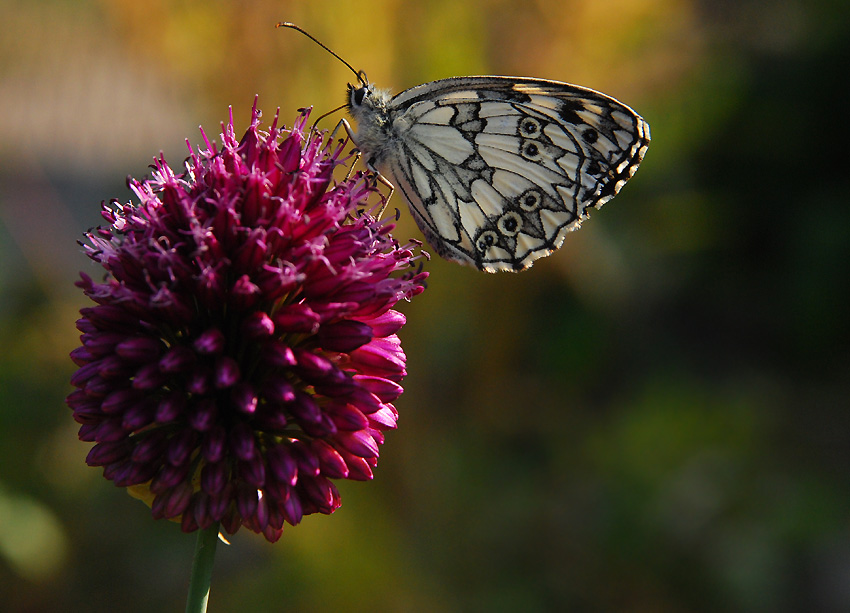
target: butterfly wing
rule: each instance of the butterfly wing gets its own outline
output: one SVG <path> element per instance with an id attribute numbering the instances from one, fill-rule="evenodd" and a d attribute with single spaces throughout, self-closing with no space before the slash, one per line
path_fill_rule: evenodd
<path id="1" fill-rule="evenodd" d="M 459 77 L 432 82 L 404 91 L 390 100 L 389 113 L 392 134 L 376 166 L 406 197 L 413 215 L 428 241 L 441 256 L 490 272 L 523 270 L 561 246 L 567 232 L 577 228 L 589 211 L 609 201 L 635 172 L 650 142 L 649 125 L 629 107 L 599 92 L 559 82 L 522 78 L 494 77 Z"/>

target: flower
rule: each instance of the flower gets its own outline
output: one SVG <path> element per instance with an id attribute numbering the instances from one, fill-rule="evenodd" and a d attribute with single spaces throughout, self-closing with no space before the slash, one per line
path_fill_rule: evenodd
<path id="1" fill-rule="evenodd" d="M 324 133 L 305 129 L 309 111 L 304 109 L 291 130 L 279 129 L 277 114 L 268 132 L 260 131 L 260 114 L 254 101 L 251 126 L 239 142 L 235 137 L 232 112 L 219 149 L 202 133 L 207 150 L 190 152 L 183 174 L 176 174 L 161 155 L 154 162 L 150 179 L 128 183 L 140 204 L 104 203 L 102 215 L 110 224 L 87 233 L 86 254 L 107 270 L 102 284 L 83 273 L 77 284 L 96 305 L 82 309 L 77 325 L 83 343 L 70 355 L 79 368 L 70 380 L 77 389 L 67 397 L 83 441 L 94 442 L 86 463 L 103 467 L 105 477 L 149 503 L 154 517 L 178 520 L 186 533 L 218 522 L 231 535 L 242 525 L 274 542 L 281 536 L 284 522 L 295 525 L 308 513 L 332 513 L 341 503 L 333 479 L 371 480 L 386 430 L 395 428 L 398 414 L 392 403 L 401 394 L 406 358 L 396 334 L 406 319 L 391 307 L 422 292 L 427 274 L 416 267 L 415 244 L 400 245 L 389 235 L 393 226 L 362 212 L 375 188 L 361 172 L 333 183 L 333 169 L 342 163 L 342 144 L 333 145 Z"/>

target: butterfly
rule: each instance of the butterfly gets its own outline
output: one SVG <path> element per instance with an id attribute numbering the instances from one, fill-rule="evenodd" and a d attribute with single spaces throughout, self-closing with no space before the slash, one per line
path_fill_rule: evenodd
<path id="1" fill-rule="evenodd" d="M 346 108 L 357 124 L 356 131 L 342 121 L 369 168 L 402 193 L 425 239 L 441 257 L 489 272 L 526 270 L 536 260 L 559 249 L 567 233 L 579 227 L 591 208 L 598 208 L 615 196 L 636 171 L 650 143 L 649 124 L 632 109 L 614 98 L 588 88 L 555 81 L 523 77 L 477 76 L 447 78 L 419 85 L 392 96 L 389 91 L 375 88 L 368 78 L 298 26 L 281 24 L 301 31 L 342 61 L 357 75 L 358 84 L 349 84 Z"/>

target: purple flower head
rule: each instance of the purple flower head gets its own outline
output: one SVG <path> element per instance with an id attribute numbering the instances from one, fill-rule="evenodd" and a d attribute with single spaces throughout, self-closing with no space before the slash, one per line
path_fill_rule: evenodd
<path id="1" fill-rule="evenodd" d="M 390 237 L 391 226 L 363 212 L 373 188 L 361 173 L 336 183 L 331 175 L 341 160 L 342 146 L 328 141 L 325 134 L 305 129 L 309 111 L 303 112 L 291 130 L 277 128 L 277 115 L 267 133 L 260 130 L 260 113 L 254 104 L 251 126 L 240 141 L 235 138 L 232 113 L 219 148 L 205 139 L 206 151 L 191 150 L 184 173 L 175 173 L 160 155 L 149 180 L 129 182 L 140 203 L 103 205 L 103 216 L 110 224 L 87 233 L 86 254 L 107 270 L 102 284 L 84 274 L 77 284 L 96 305 L 82 309 L 77 325 L 83 342 L 70 356 L 80 368 L 71 379 L 76 390 L 67 397 L 83 441 L 94 442 L 86 463 L 104 468 L 104 476 L 149 503 L 154 517 L 178 520 L 187 533 L 219 522 L 231 535 L 243 525 L 274 542 L 281 536 L 284 522 L 296 525 L 306 513 L 332 513 L 341 503 L 332 479 L 371 479 L 385 431 L 396 427 L 397 412 L 392 403 L 401 393 L 406 361 L 396 333 L 406 321 L 392 306 L 422 292 L 427 274 L 418 269 L 412 244 L 400 245 Z"/>

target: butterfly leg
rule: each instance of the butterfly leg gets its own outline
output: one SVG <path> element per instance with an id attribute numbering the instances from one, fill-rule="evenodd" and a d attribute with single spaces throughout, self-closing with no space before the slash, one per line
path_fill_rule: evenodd
<path id="1" fill-rule="evenodd" d="M 337 124 L 330 134 L 330 140 L 332 141 L 336 138 L 337 132 L 341 129 L 339 128 L 344 128 L 346 132 L 349 139 L 354 142 L 352 129 L 346 119 L 342 118 Z"/>
<path id="2" fill-rule="evenodd" d="M 379 220 L 386 209 L 390 199 L 394 192 L 394 186 L 392 183 L 376 170 L 370 168 L 375 174 L 376 180 L 386 186 L 390 190 L 386 197 L 382 197 L 382 204 L 376 218 Z"/>
<path id="3" fill-rule="evenodd" d="M 357 149 L 353 149 L 352 154 L 354 155 L 354 159 L 349 168 L 345 178 L 346 182 L 350 178 L 355 166 L 361 157 L 361 152 Z"/>
<path id="4" fill-rule="evenodd" d="M 367 162 L 366 166 L 369 171 L 373 173 L 375 180 L 388 188 L 389 192 L 386 197 L 382 197 L 382 204 L 376 218 L 380 219 L 385 210 L 394 191 L 394 185 L 387 179 L 375 168 L 371 164 Z M 341 126 L 346 132 L 349 138 L 356 146 L 356 142 L 352 128 L 347 120 L 343 117 L 339 122 L 331 134 L 332 140 Z M 354 166 L 360 158 L 361 154 L 358 148 L 353 151 L 356 156 L 354 163 L 350 167 L 346 180 L 350 176 Z"/>
<path id="5" fill-rule="evenodd" d="M 354 134 L 350 125 L 344 117 L 337 124 L 331 133 L 330 138 L 331 142 L 335 139 L 336 135 L 340 128 L 344 128 L 348 138 L 351 142 L 356 144 L 354 140 Z M 348 180 L 353 172 L 355 166 L 359 160 L 362 154 L 361 154 L 360 150 L 355 147 L 352 151 L 352 153 L 355 157 L 353 162 L 351 164 L 345 178 L 346 182 Z"/>

